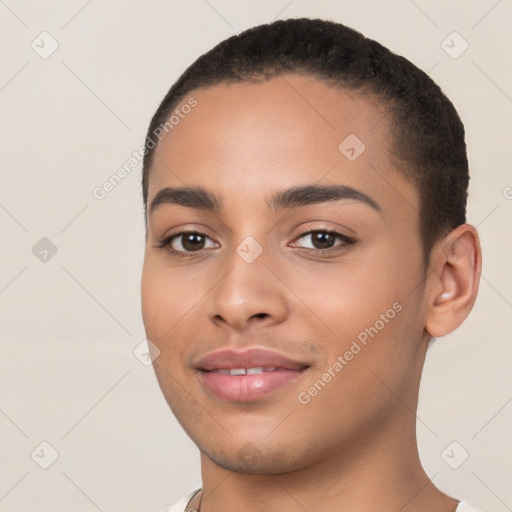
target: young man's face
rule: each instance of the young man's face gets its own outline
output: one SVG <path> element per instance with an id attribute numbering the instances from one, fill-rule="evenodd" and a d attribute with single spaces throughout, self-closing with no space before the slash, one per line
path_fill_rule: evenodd
<path id="1" fill-rule="evenodd" d="M 142 307 L 147 336 L 161 351 L 153 364 L 163 393 L 182 426 L 205 455 L 222 467 L 241 472 L 282 473 L 373 446 L 374 439 L 396 438 L 404 428 L 414 428 L 418 386 L 426 348 L 423 257 L 419 235 L 419 198 L 417 190 L 391 167 L 387 138 L 388 118 L 384 110 L 355 93 L 348 93 L 307 77 L 289 75 L 259 84 L 220 85 L 193 93 L 197 104 L 158 145 L 149 181 L 148 206 L 162 188 L 201 187 L 217 197 L 219 209 L 215 210 L 162 201 L 148 216 L 148 235 L 142 280 Z M 305 205 L 268 205 L 282 191 L 304 186 L 340 186 L 346 197 L 332 201 L 314 194 L 302 195 Z M 174 253 L 158 244 L 172 235 L 177 235 L 169 245 Z M 232 370 L 250 367 L 250 375 L 231 375 Z M 187 231 L 200 232 L 202 236 L 178 236 Z"/>

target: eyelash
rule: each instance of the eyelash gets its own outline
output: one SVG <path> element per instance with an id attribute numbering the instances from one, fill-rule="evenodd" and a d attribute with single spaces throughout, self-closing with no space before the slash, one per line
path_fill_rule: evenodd
<path id="1" fill-rule="evenodd" d="M 308 230 L 298 234 L 295 240 L 299 240 L 308 235 L 316 233 L 322 233 L 332 235 L 341 240 L 343 243 L 326 249 L 302 248 L 304 250 L 322 254 L 335 253 L 348 248 L 356 243 L 357 241 L 335 230 L 323 229 L 316 229 L 314 230 Z M 165 249 L 173 256 L 188 258 L 196 256 L 201 253 L 204 249 L 196 250 L 198 251 L 179 251 L 171 248 L 171 244 L 174 239 L 187 235 L 198 235 L 203 237 L 210 238 L 207 235 L 198 231 L 193 230 L 189 231 L 185 231 L 174 234 L 159 241 L 157 247 L 161 249 Z"/>

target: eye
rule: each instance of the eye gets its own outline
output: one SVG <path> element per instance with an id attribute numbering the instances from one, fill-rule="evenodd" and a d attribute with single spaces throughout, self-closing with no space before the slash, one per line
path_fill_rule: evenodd
<path id="1" fill-rule="evenodd" d="M 299 241 L 303 240 L 307 242 L 302 247 L 308 250 L 314 251 L 318 251 L 321 253 L 331 252 L 347 248 L 356 242 L 352 239 L 343 234 L 333 230 L 312 230 L 302 234 L 292 245 L 296 245 Z"/>
<path id="2" fill-rule="evenodd" d="M 325 253 L 333 253 L 345 250 L 356 242 L 345 235 L 334 230 L 311 230 L 301 234 L 291 245 L 300 247 L 308 251 L 324 254 Z M 205 234 L 198 231 L 187 231 L 174 234 L 161 240 L 157 246 L 159 248 L 165 248 L 171 255 L 187 257 L 197 254 L 206 249 L 214 248 L 219 246 L 214 241 Z M 303 246 L 299 243 L 303 240 Z"/>
<path id="3" fill-rule="evenodd" d="M 158 248 L 167 248 L 170 253 L 181 255 L 189 255 L 186 253 L 192 253 L 200 251 L 207 248 L 215 247 L 216 245 L 208 236 L 203 233 L 196 231 L 191 231 L 187 232 L 183 232 L 175 234 L 160 241 Z"/>

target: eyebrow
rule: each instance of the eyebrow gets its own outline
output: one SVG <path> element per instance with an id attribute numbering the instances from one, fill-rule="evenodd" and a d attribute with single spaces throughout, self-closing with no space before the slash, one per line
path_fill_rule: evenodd
<path id="1" fill-rule="evenodd" d="M 352 200 L 364 203 L 380 213 L 382 209 L 377 202 L 363 192 L 348 186 L 338 185 L 302 185 L 275 192 L 267 201 L 268 206 L 275 210 L 287 208 L 295 208 L 327 202 L 343 200 Z M 191 187 L 166 187 L 158 191 L 149 207 L 149 214 L 151 214 L 163 204 L 173 204 L 215 212 L 220 212 L 222 208 L 222 202 L 215 194 L 203 187 L 195 186 Z"/>

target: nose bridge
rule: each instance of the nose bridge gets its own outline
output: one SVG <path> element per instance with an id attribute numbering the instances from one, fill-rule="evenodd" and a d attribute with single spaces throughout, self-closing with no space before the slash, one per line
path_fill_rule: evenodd
<path id="1" fill-rule="evenodd" d="M 227 324 L 236 329 L 242 329 L 248 326 L 257 319 L 264 320 L 268 323 L 279 322 L 283 320 L 287 310 L 286 301 L 283 291 L 276 282 L 275 276 L 267 267 L 269 254 L 264 248 L 254 237 L 248 236 L 242 240 L 224 260 L 226 270 L 222 272 L 223 276 L 211 292 L 208 308 L 208 316 L 214 322 L 220 322 Z"/>

